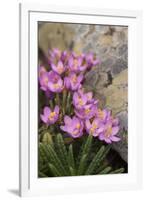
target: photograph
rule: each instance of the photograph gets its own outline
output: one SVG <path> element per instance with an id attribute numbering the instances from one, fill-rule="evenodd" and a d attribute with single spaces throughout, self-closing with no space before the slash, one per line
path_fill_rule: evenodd
<path id="1" fill-rule="evenodd" d="M 128 173 L 128 26 L 104 24 L 88 24 L 60 22 L 38 21 L 37 25 L 38 37 L 38 70 L 38 137 L 38 178 L 93 175 L 104 175 Z"/>

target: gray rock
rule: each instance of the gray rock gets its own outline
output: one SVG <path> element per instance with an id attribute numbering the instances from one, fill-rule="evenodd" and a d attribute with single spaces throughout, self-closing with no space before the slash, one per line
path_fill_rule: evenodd
<path id="1" fill-rule="evenodd" d="M 113 74 L 114 75 L 115 75 L 119 73 L 125 69 L 127 68 L 127 62 L 122 59 L 117 59 L 114 65 L 111 66 L 111 70 Z"/>
<path id="2" fill-rule="evenodd" d="M 128 118 L 127 111 L 122 111 L 124 112 L 121 112 L 116 115 L 119 119 L 120 123 L 120 129 L 123 130 L 123 129 L 127 131 L 128 131 Z"/>
<path id="3" fill-rule="evenodd" d="M 117 143 L 113 143 L 112 145 L 114 150 L 115 149 L 118 152 L 124 161 L 128 162 L 128 133 L 127 135 L 128 127 L 128 115 L 126 111 L 122 111 L 124 112 L 119 112 L 121 113 L 117 114 L 118 119 L 119 117 L 120 125 L 120 130 L 121 130 L 118 135 L 119 135 L 119 136 L 121 139 L 121 141 Z"/>
<path id="4" fill-rule="evenodd" d="M 119 56 L 121 56 L 126 53 L 127 55 L 127 51 L 128 49 L 127 44 L 124 44 L 120 46 L 119 47 L 117 50 L 118 57 Z"/>

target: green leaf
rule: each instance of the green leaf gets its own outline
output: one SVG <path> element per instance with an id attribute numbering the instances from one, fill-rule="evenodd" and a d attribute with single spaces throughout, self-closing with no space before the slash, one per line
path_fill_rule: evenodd
<path id="1" fill-rule="evenodd" d="M 75 169 L 74 169 L 71 167 L 69 167 L 71 177 L 72 176 L 76 176 Z"/>
<path id="2" fill-rule="evenodd" d="M 94 173 L 95 167 L 96 169 L 99 164 L 103 156 L 105 149 L 105 148 L 106 147 L 102 146 L 94 157 L 88 168 L 85 173 L 86 175 L 90 175 Z"/>
<path id="3" fill-rule="evenodd" d="M 57 136 L 56 143 L 57 147 L 58 155 L 65 169 L 69 171 L 68 163 L 67 156 L 67 152 L 64 142 L 63 138 L 61 134 L 58 134 Z"/>
<path id="4" fill-rule="evenodd" d="M 68 162 L 69 168 L 72 168 L 75 172 L 75 162 L 73 153 L 73 149 L 72 144 L 70 144 L 68 152 Z"/>
<path id="5" fill-rule="evenodd" d="M 43 134 L 42 139 L 42 143 L 47 144 L 51 144 L 52 146 L 53 143 L 51 134 L 47 131 L 46 130 Z"/>
<path id="6" fill-rule="evenodd" d="M 107 174 L 113 169 L 109 166 L 107 167 L 98 173 L 101 174 Z"/>
<path id="7" fill-rule="evenodd" d="M 124 172 L 124 168 L 120 168 L 116 170 L 115 170 L 109 173 L 112 174 L 116 174 L 123 173 Z"/>
<path id="8" fill-rule="evenodd" d="M 80 162 L 77 174 L 79 175 L 83 175 L 85 170 L 87 159 L 87 154 L 84 154 L 81 159 Z"/>
<path id="9" fill-rule="evenodd" d="M 85 144 L 84 144 L 82 152 L 82 157 L 85 153 L 86 154 L 89 155 L 87 154 L 91 151 L 90 150 L 92 143 L 93 136 L 91 135 L 89 135 L 87 139 Z"/>
<path id="10" fill-rule="evenodd" d="M 107 145 L 105 148 L 104 154 L 102 155 L 101 160 L 102 161 L 103 161 L 109 152 L 111 148 L 111 145 Z"/>
<path id="11" fill-rule="evenodd" d="M 85 141 L 83 144 L 83 140 L 79 140 L 79 142 L 70 144 L 68 149 L 66 146 L 63 138 L 61 134 L 59 134 L 55 136 L 57 138 L 53 141 L 52 139 L 52 144 L 48 143 L 50 144 L 39 143 L 39 153 L 38 157 L 39 161 L 39 171 L 38 173 L 39 177 L 64 176 L 88 175 L 97 174 L 110 174 L 123 173 L 125 168 L 115 169 L 113 172 L 112 169 L 109 165 L 108 167 L 108 162 L 106 159 L 106 157 L 110 149 L 110 145 L 102 146 L 101 147 L 101 142 L 99 145 L 95 145 L 96 143 L 94 144 L 92 135 L 90 135 L 86 138 L 85 136 Z M 75 149 L 76 145 L 77 144 L 80 146 L 81 150 Z M 76 159 L 73 157 L 77 154 L 81 154 Z M 92 153 L 92 155 L 90 155 L 92 145 L 93 146 L 94 146 Z M 94 152 L 94 149 L 98 150 Z M 75 151 L 73 151 L 73 146 L 74 148 Z"/>
<path id="12" fill-rule="evenodd" d="M 51 164 L 48 164 L 49 167 L 52 173 L 55 177 L 59 176 L 63 176 L 62 175 L 53 164 L 49 163 Z"/>
<path id="13" fill-rule="evenodd" d="M 43 163 L 49 162 L 48 161 L 46 154 L 44 150 L 44 145 L 41 143 L 39 143 L 39 155 L 38 153 L 39 157 L 39 164 L 40 162 Z"/>
<path id="14" fill-rule="evenodd" d="M 78 160 L 80 162 L 84 154 L 88 155 L 90 151 L 92 143 L 93 136 L 91 135 L 89 135 L 85 141 L 83 143 L 81 147 L 81 149 L 79 153 Z M 80 166 L 80 163 L 79 164 Z"/>
<path id="15" fill-rule="evenodd" d="M 63 166 L 61 161 L 60 160 L 55 151 L 52 147 L 52 146 L 48 144 L 49 145 L 43 145 L 43 149 L 45 153 L 48 160 L 48 163 L 52 163 L 64 177 L 65 174 L 66 176 L 67 174 Z"/>
<path id="16" fill-rule="evenodd" d="M 39 171 L 38 175 L 41 179 L 43 177 L 47 177 L 44 173 Z"/>

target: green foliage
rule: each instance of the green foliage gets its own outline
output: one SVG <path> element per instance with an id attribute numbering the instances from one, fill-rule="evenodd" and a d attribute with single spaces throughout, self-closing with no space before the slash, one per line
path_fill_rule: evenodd
<path id="1" fill-rule="evenodd" d="M 123 173 L 125 168 L 115 169 L 113 171 L 112 167 L 107 165 L 108 164 L 103 164 L 110 149 L 110 145 L 105 146 L 103 145 L 99 145 L 97 151 L 92 154 L 91 152 L 93 140 L 93 138 L 90 134 L 87 138 L 85 142 L 81 145 L 80 149 L 81 150 L 76 153 L 73 149 L 73 144 L 70 144 L 69 147 L 65 145 L 64 140 L 61 134 L 57 134 L 57 136 L 55 136 L 54 143 L 52 139 L 50 143 L 40 143 L 39 146 L 39 177 L 47 177 L 54 176 L 52 177 L 65 176 L 90 175 L 99 174 L 110 174 Z"/>

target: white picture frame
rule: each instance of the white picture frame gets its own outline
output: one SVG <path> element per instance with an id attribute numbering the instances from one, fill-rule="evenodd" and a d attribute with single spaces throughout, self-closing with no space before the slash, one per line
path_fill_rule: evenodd
<path id="1" fill-rule="evenodd" d="M 66 7 L 38 4 L 20 4 L 19 8 L 20 14 L 20 57 L 19 63 L 20 67 L 20 120 L 20 163 L 20 196 L 28 196 L 43 195 L 79 193 L 118 190 L 132 190 L 141 188 L 142 184 L 142 116 L 142 93 L 141 89 L 142 81 L 142 60 L 141 55 L 142 33 L 141 29 L 142 15 L 140 11 L 112 10 L 102 10 L 97 8 L 89 9 L 91 8 Z M 65 177 L 39 179 L 37 176 L 37 123 L 37 70 L 37 25 L 38 21 L 65 22 L 76 22 L 80 23 L 97 24 L 124 25 L 128 26 L 129 33 L 128 38 L 129 45 L 128 50 L 128 100 L 129 104 L 128 123 L 129 130 L 128 141 L 128 173 L 126 174 L 93 176 Z"/>

